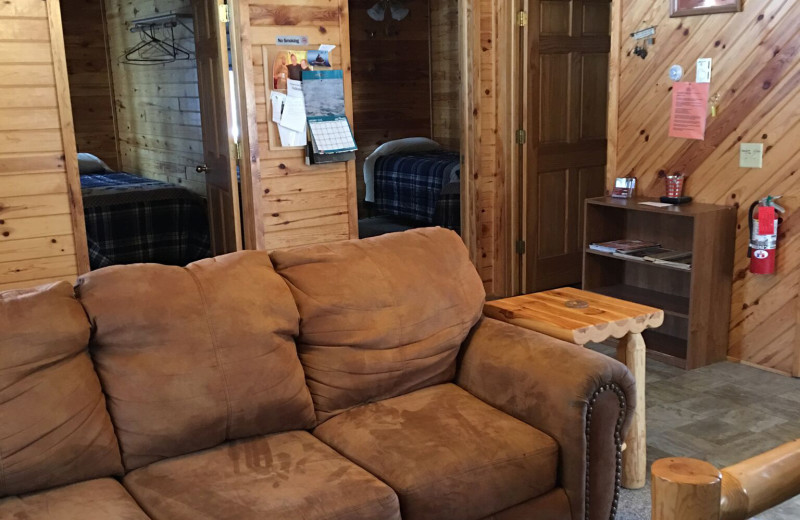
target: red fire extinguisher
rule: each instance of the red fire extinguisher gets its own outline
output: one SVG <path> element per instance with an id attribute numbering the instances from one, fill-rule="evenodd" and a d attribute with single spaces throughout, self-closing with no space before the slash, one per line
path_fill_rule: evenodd
<path id="1" fill-rule="evenodd" d="M 769 196 L 752 204 L 749 211 L 748 217 L 750 236 L 748 255 L 750 259 L 750 272 L 756 274 L 775 274 L 778 227 L 782 220 L 775 212 L 784 213 L 784 208 L 774 202 L 781 197 L 773 197 Z M 754 216 L 755 209 L 758 208 L 758 216 Z"/>

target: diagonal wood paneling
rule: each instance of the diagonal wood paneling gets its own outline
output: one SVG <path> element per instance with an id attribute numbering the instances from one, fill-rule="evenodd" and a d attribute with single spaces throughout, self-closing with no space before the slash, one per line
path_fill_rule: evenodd
<path id="1" fill-rule="evenodd" d="M 702 202 L 739 206 L 737 229 L 729 356 L 771 370 L 800 376 L 800 327 L 796 320 L 800 312 L 800 241 L 798 237 L 800 194 L 800 46 L 797 29 L 800 24 L 800 4 L 795 0 L 747 0 L 742 13 L 676 18 L 668 18 L 667 3 L 644 0 L 616 0 L 614 26 L 619 43 L 618 62 L 612 62 L 610 122 L 608 184 L 617 176 L 638 176 L 641 195 L 657 196 L 663 194 L 663 182 L 658 173 L 680 171 L 689 174 L 687 194 Z M 717 117 L 708 119 L 705 141 L 693 141 L 667 137 L 672 84 L 667 73 L 672 63 L 684 66 L 686 82 L 694 79 L 696 58 L 713 58 L 711 94 L 720 93 L 721 99 Z M 747 210 L 751 202 L 768 194 L 784 196 L 781 203 L 789 210 L 780 232 L 777 275 L 750 275 L 746 255 L 748 238 Z M 765 146 L 764 168 L 751 170 L 738 167 L 739 142 L 763 142 Z M 631 54 L 634 46 L 629 33 L 652 25 L 657 26 L 656 42 L 645 61 Z"/>

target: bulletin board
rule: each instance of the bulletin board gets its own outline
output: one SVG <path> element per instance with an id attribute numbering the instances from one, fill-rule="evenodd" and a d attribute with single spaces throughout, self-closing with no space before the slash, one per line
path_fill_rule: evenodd
<path id="1" fill-rule="evenodd" d="M 291 61 L 289 55 L 294 54 L 298 63 L 305 59 L 308 52 L 318 50 L 319 46 L 292 46 L 262 45 L 263 70 L 265 81 L 265 93 L 267 101 L 267 115 L 268 143 L 270 151 L 281 151 L 304 148 L 304 146 L 282 146 L 277 123 L 273 121 L 273 110 L 272 105 L 269 101 L 271 92 L 275 90 L 286 93 L 286 78 L 281 76 L 288 73 L 283 66 L 281 59 L 285 59 L 287 66 Z M 329 53 L 329 66 L 323 65 L 325 69 L 341 67 L 341 59 L 337 48 Z M 308 66 L 311 71 L 319 68 L 313 64 Z"/>

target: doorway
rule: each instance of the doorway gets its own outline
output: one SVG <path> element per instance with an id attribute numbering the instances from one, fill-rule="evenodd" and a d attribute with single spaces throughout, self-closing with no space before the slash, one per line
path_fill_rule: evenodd
<path id="1" fill-rule="evenodd" d="M 216 0 L 183 0 L 172 2 L 166 11 L 151 0 L 61 0 L 62 22 L 81 178 L 81 187 L 91 268 L 138 262 L 184 265 L 195 260 L 242 249 L 236 150 L 237 123 L 232 110 L 235 75 L 231 66 L 225 6 Z"/>
<path id="2" fill-rule="evenodd" d="M 459 3 L 449 0 L 348 0 L 350 49 L 352 65 L 353 121 L 355 139 L 359 149 L 356 153 L 356 171 L 358 202 L 359 236 L 365 238 L 416 227 L 439 226 L 461 232 L 461 177 L 459 97 L 459 34 L 456 29 Z"/>
<path id="3" fill-rule="evenodd" d="M 528 22 L 522 91 L 527 95 L 527 114 L 523 114 L 527 136 L 524 153 L 522 219 L 526 250 L 523 261 L 523 292 L 533 292 L 580 283 L 583 251 L 584 200 L 604 195 L 606 155 L 606 122 L 608 87 L 608 62 L 610 46 L 610 0 L 528 0 Z"/>

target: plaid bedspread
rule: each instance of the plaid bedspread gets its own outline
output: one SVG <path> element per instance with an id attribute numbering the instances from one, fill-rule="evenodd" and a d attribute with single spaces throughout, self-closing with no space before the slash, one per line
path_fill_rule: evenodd
<path id="1" fill-rule="evenodd" d="M 458 153 L 441 151 L 391 154 L 378 158 L 375 167 L 375 203 L 379 213 L 398 216 L 410 219 L 425 225 L 436 225 L 458 230 L 460 222 L 460 197 L 459 192 L 460 158 Z"/>
<path id="2" fill-rule="evenodd" d="M 181 187 L 125 173 L 81 175 L 81 184 L 84 201 L 84 211 L 91 269 L 95 269 L 109 265 L 139 263 L 156 263 L 181 266 L 211 255 L 206 205 L 204 199 Z"/>

